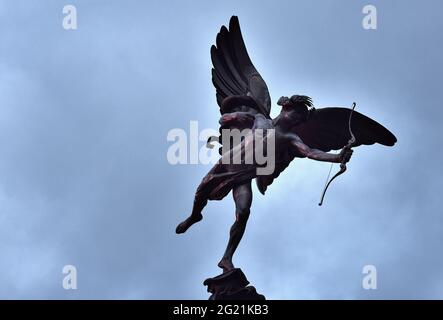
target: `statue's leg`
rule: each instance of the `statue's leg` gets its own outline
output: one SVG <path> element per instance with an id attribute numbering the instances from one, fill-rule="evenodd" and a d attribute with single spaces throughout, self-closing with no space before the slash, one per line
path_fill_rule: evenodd
<path id="1" fill-rule="evenodd" d="M 203 180 L 197 189 L 194 199 L 193 208 L 190 216 L 178 225 L 176 229 L 176 233 L 179 234 L 186 232 L 189 227 L 196 223 L 200 221 L 203 217 L 201 213 L 203 209 L 206 205 L 208 201 L 208 181 L 207 177 L 214 171 L 214 167 Z"/>
<path id="2" fill-rule="evenodd" d="M 186 230 L 194 224 L 200 221 L 203 217 L 201 213 L 203 209 L 206 205 L 208 200 L 204 197 L 200 196 L 197 192 L 196 195 L 194 199 L 193 209 L 191 215 L 177 226 L 176 231 L 177 234 L 180 234 L 186 232 Z"/>
<path id="3" fill-rule="evenodd" d="M 226 250 L 221 260 L 218 265 L 221 268 L 226 272 L 234 268 L 232 261 L 232 257 L 240 242 L 244 233 L 249 216 L 250 212 L 250 208 L 252 203 L 252 197 L 251 180 L 249 182 L 236 187 L 233 190 L 233 195 L 235 203 L 236 209 L 236 219 L 230 230 L 230 236 Z"/>

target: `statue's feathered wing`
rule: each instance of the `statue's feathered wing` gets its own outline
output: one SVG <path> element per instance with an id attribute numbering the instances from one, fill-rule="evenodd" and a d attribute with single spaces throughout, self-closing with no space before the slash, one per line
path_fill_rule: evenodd
<path id="1" fill-rule="evenodd" d="M 261 76 L 252 63 L 245 46 L 241 32 L 238 18 L 232 15 L 229 25 L 229 30 L 224 26 L 221 27 L 220 31 L 217 35 L 216 44 L 211 47 L 211 57 L 213 65 L 212 74 L 212 81 L 216 90 L 216 98 L 222 115 L 238 111 L 248 112 L 252 114 L 260 113 L 269 118 L 271 107 L 271 101 L 266 83 Z M 253 117 L 244 116 L 240 118 L 222 118 L 220 122 L 220 131 L 225 128 L 230 129 L 240 129 L 251 128 L 253 124 Z M 220 136 L 219 142 L 223 141 Z"/>
<path id="2" fill-rule="evenodd" d="M 305 144 L 312 148 L 318 149 L 327 152 L 333 150 L 339 150 L 346 146 L 350 138 L 350 133 L 348 129 L 348 122 L 351 109 L 335 107 L 324 108 L 311 110 L 307 121 L 293 128 L 293 132 L 299 136 Z M 351 127 L 356 139 L 355 147 L 362 145 L 371 145 L 377 143 L 387 146 L 393 146 L 397 140 L 395 136 L 387 129 L 379 123 L 364 115 L 354 110 L 351 120 Z"/>
<path id="3" fill-rule="evenodd" d="M 346 146 L 350 138 L 350 133 L 348 127 L 349 116 L 352 109 L 337 107 L 327 107 L 329 108 L 311 109 L 309 113 L 308 119 L 304 122 L 292 128 L 292 132 L 299 136 L 303 142 L 311 148 L 321 150 L 325 152 L 333 150 L 339 150 Z M 395 136 L 387 129 L 379 123 L 364 115 L 356 111 L 353 111 L 351 122 L 351 128 L 356 140 L 354 147 L 362 145 L 371 145 L 377 143 L 387 146 L 393 146 L 397 140 Z M 289 150 L 283 159 L 277 163 L 276 168 L 273 174 L 268 176 L 261 176 L 257 177 L 257 187 L 263 195 L 267 188 L 274 180 L 289 164 L 294 158 L 297 155 Z"/>
<path id="4" fill-rule="evenodd" d="M 271 101 L 266 83 L 261 76 L 252 63 L 245 46 L 241 32 L 238 17 L 232 15 L 229 25 L 229 30 L 223 25 L 220 31 L 217 35 L 216 44 L 211 47 L 211 57 L 213 65 L 212 74 L 212 80 L 216 90 L 217 102 L 221 108 L 225 98 L 232 96 L 250 96 L 257 105 L 258 111 L 269 116 L 271 108 Z"/>

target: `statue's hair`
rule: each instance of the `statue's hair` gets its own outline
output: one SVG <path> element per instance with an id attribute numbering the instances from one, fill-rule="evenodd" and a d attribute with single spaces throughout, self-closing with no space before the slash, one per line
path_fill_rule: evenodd
<path id="1" fill-rule="evenodd" d="M 290 99 L 291 102 L 294 107 L 300 106 L 304 106 L 308 109 L 312 107 L 313 107 L 313 103 L 312 99 L 308 96 L 300 95 L 292 95 Z"/>
<path id="2" fill-rule="evenodd" d="M 313 102 L 311 98 L 307 96 L 301 95 L 293 95 L 290 99 L 291 104 L 292 108 L 293 109 L 297 111 L 297 113 L 301 113 L 303 116 L 303 121 L 307 121 L 308 117 L 309 119 L 310 110 L 313 109 Z"/>

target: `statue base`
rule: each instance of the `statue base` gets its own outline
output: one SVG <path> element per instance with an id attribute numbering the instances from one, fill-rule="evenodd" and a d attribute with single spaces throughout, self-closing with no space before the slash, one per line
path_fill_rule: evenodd
<path id="1" fill-rule="evenodd" d="M 244 274 L 240 268 L 236 268 L 215 277 L 206 279 L 203 284 L 207 287 L 208 292 L 212 294 L 208 300 L 265 300 L 264 295 L 259 294 L 253 286 L 248 286 L 249 282 Z"/>

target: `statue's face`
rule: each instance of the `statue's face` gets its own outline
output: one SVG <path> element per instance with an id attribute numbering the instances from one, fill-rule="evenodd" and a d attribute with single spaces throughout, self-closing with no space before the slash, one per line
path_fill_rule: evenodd
<path id="1" fill-rule="evenodd" d="M 297 104 L 301 98 L 305 96 L 299 96 L 295 95 L 290 98 L 285 96 L 280 97 L 276 104 L 282 107 L 278 122 L 280 126 L 287 127 L 291 127 L 300 123 L 306 120 L 306 116 L 302 109 Z"/>
<path id="2" fill-rule="evenodd" d="M 289 128 L 299 124 L 299 123 L 303 121 L 302 114 L 301 116 L 300 112 L 292 108 L 292 106 L 283 104 L 282 107 L 280 114 L 276 119 L 277 119 L 276 124 L 277 125 L 283 128 Z"/>

